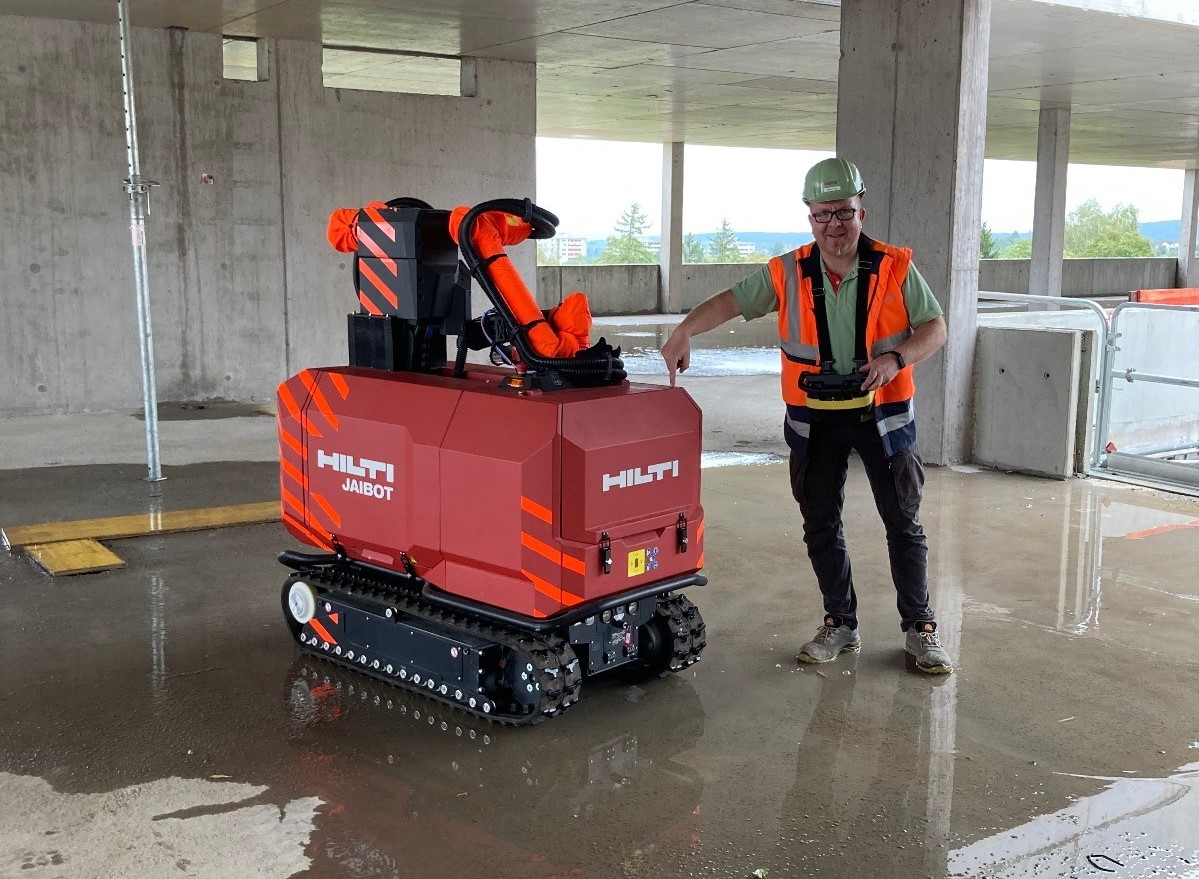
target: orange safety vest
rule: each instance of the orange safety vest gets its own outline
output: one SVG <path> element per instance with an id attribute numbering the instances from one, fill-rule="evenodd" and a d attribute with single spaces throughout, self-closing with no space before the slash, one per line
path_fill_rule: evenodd
<path id="1" fill-rule="evenodd" d="M 800 382 L 802 374 L 820 372 L 820 352 L 812 280 L 800 267 L 817 252 L 815 242 L 769 260 L 768 267 L 777 299 L 782 371 L 782 395 L 787 408 L 784 433 L 790 447 L 801 455 L 805 453 L 811 429 L 812 411 Z M 913 333 L 902 291 L 913 251 L 895 247 L 861 236 L 861 254 L 874 257 L 869 263 L 860 257 L 859 273 L 869 271 L 866 341 L 869 358 L 875 358 L 903 343 Z M 915 442 L 916 430 L 914 403 L 915 385 L 910 365 L 900 370 L 893 380 L 873 393 L 873 413 L 888 457 L 908 449 Z"/>

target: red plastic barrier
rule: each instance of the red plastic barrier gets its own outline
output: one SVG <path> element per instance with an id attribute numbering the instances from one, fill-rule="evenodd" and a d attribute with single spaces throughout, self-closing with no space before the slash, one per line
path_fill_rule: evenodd
<path id="1" fill-rule="evenodd" d="M 1150 289 L 1133 291 L 1130 295 L 1130 301 L 1157 304 L 1180 305 L 1199 305 L 1199 288 L 1178 288 L 1176 289 Z"/>

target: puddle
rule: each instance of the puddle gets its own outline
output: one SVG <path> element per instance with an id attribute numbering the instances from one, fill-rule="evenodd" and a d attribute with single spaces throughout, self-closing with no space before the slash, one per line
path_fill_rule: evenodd
<path id="1" fill-rule="evenodd" d="M 752 453 L 721 451 L 713 451 L 701 453 L 701 469 L 711 469 L 731 466 L 764 465 L 784 462 L 787 458 L 774 453 Z"/>
<path id="2" fill-rule="evenodd" d="M 729 347 L 716 349 L 704 348 L 693 348 L 689 367 L 686 373 L 687 377 L 710 376 L 778 375 L 781 371 L 778 349 L 761 347 Z M 624 351 L 622 358 L 629 375 L 667 375 L 666 368 L 658 348 L 634 346 Z"/>
<path id="3" fill-rule="evenodd" d="M 1100 876 L 1108 873 L 1123 879 L 1163 876 L 1186 879 L 1199 875 L 1199 765 L 1191 762 L 1167 778 L 1095 778 L 1110 783 L 1101 793 L 1080 799 L 1068 807 L 950 852 L 948 864 L 952 878 L 985 877 L 989 879 L 1022 879 L 1037 876 Z M 1068 775 L 1079 779 L 1096 777 Z"/>

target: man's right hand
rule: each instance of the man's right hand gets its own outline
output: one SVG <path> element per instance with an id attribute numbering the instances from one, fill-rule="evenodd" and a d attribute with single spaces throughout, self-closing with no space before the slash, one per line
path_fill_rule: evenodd
<path id="1" fill-rule="evenodd" d="M 690 334 L 680 325 L 674 330 L 661 350 L 661 354 L 666 364 L 672 387 L 676 382 L 676 372 L 685 372 L 689 365 L 690 355 Z"/>

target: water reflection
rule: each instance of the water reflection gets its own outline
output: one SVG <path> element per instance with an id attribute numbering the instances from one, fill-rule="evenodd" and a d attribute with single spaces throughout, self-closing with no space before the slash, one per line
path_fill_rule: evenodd
<path id="1" fill-rule="evenodd" d="M 636 685 L 595 687 L 585 717 L 581 708 L 534 728 L 509 729 L 474 719 L 451 708 L 308 658 L 299 658 L 288 674 L 287 697 L 294 734 L 321 798 L 333 804 L 319 824 L 313 846 L 340 869 L 360 872 L 364 864 L 386 865 L 402 860 L 422 864 L 422 875 L 567 875 L 595 859 L 620 865 L 626 876 L 651 871 L 666 875 L 696 839 L 703 782 L 698 772 L 674 759 L 697 742 L 705 727 L 702 705 L 690 685 L 678 679 L 655 680 L 653 706 L 626 704 L 640 690 Z M 348 735 L 356 742 L 352 758 L 345 750 Z"/>
<path id="2" fill-rule="evenodd" d="M 990 879 L 1019 879 L 1037 876 L 1098 876 L 1106 872 L 1122 879 L 1140 879 L 1144 877 L 1199 877 L 1199 762 L 1182 766 L 1176 774 L 1163 778 L 1096 778 L 1092 776 L 1074 776 L 1108 783 L 1102 792 L 1080 799 L 1068 807 L 950 852 L 949 864 L 953 877 L 986 877 Z"/>

